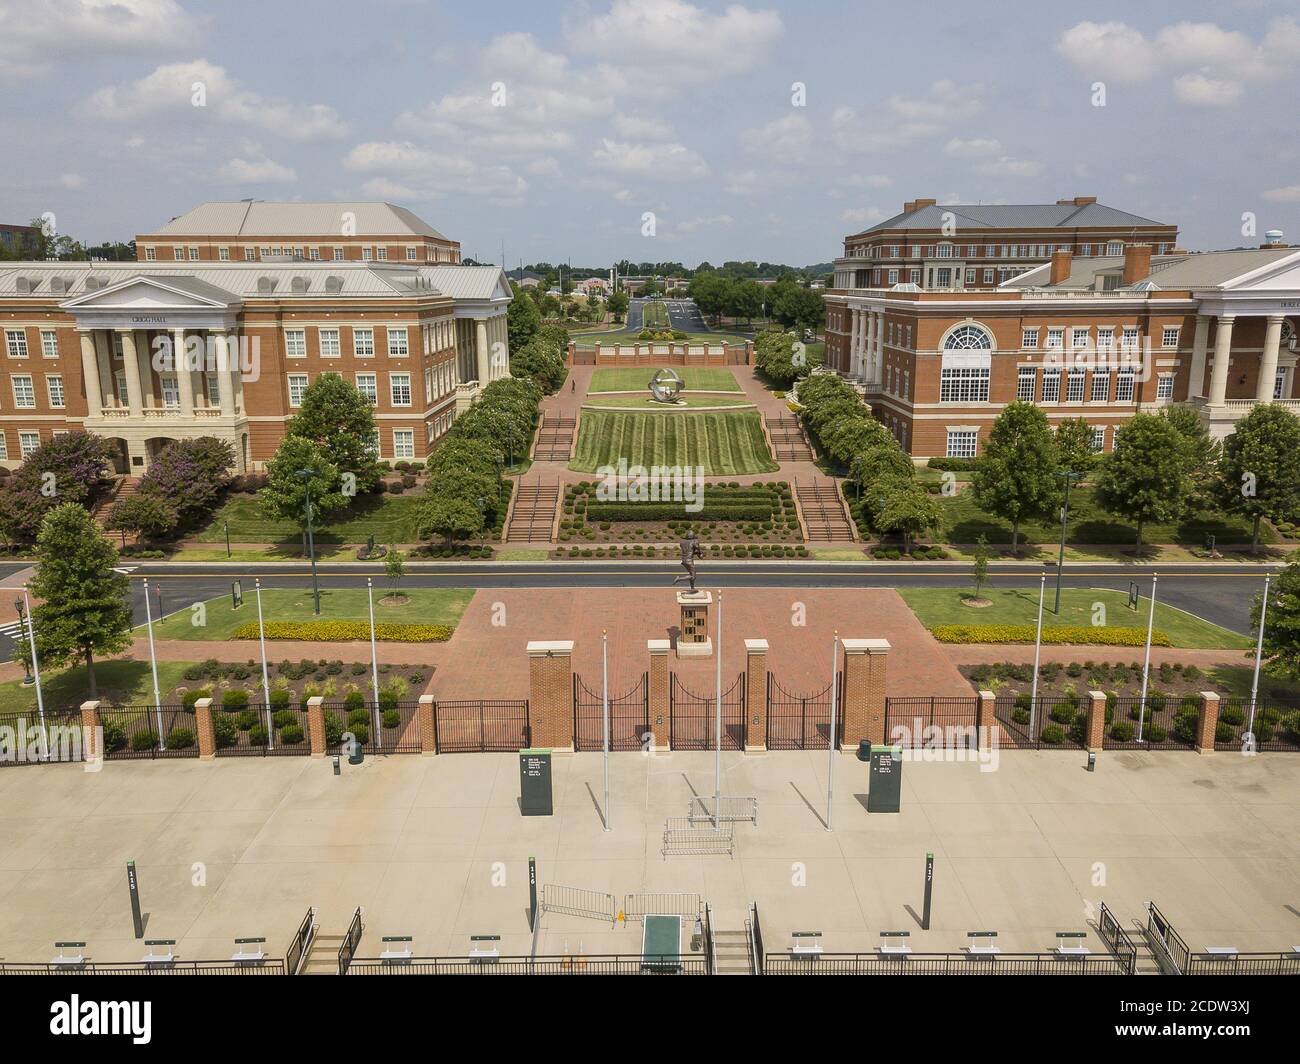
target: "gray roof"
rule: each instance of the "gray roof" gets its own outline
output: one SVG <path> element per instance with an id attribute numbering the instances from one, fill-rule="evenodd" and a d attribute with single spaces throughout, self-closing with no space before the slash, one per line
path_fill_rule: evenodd
<path id="1" fill-rule="evenodd" d="M 1280 247 L 1189 253 L 1152 257 L 1150 279 L 1159 289 L 1177 291 L 1218 287 L 1261 267 L 1299 253 L 1294 247 Z M 1089 290 L 1094 288 L 1097 275 L 1123 271 L 1123 257 L 1076 257 L 1072 258 L 1070 275 L 1058 285 L 1049 285 L 1050 263 L 1045 263 L 1010 280 L 998 287 L 1009 289 L 1044 288 L 1055 290 Z"/>
<path id="2" fill-rule="evenodd" d="M 949 212 L 956 216 L 959 229 L 1040 229 L 1086 227 L 1105 227 L 1118 228 L 1162 226 L 1166 224 L 1093 202 L 1080 206 L 1072 203 L 1008 205 L 956 204 L 927 206 L 909 213 L 901 213 L 855 235 L 893 229 L 939 230 L 946 220 L 944 216 Z"/>
<path id="3" fill-rule="evenodd" d="M 342 231 L 344 214 L 355 216 L 355 236 L 423 236 L 445 241 L 449 239 L 407 209 L 384 202 L 319 202 L 213 201 L 203 203 L 144 236 L 232 236 L 251 237 L 270 236 L 327 238 Z"/>

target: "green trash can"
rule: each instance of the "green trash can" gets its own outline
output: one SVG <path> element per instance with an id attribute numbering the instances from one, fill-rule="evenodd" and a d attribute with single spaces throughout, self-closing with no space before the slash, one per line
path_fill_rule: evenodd
<path id="1" fill-rule="evenodd" d="M 358 765 L 363 763 L 364 759 L 364 745 L 354 739 L 348 745 L 348 763 L 351 765 Z"/>

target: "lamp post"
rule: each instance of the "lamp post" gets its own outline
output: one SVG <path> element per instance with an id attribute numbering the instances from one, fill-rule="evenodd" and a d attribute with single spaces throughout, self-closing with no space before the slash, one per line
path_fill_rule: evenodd
<path id="1" fill-rule="evenodd" d="M 1071 484 L 1082 479 L 1082 473 L 1071 470 L 1065 470 L 1056 472 L 1056 477 L 1064 479 L 1064 497 L 1061 509 L 1061 529 L 1060 548 L 1058 562 L 1054 612 L 1059 618 L 1062 576 L 1064 561 L 1064 554 L 1069 506 L 1069 495 Z"/>
<path id="2" fill-rule="evenodd" d="M 1247 731 L 1253 738 L 1258 688 L 1262 659 L 1262 647 L 1263 643 L 1268 599 L 1271 576 L 1266 576 L 1261 603 L 1255 660 L 1252 682 L 1250 712 Z"/>
<path id="3" fill-rule="evenodd" d="M 161 711 L 161 703 L 157 672 L 157 668 L 152 623 L 152 615 L 149 603 L 149 590 L 147 577 L 143 585 L 150 659 L 155 699 L 156 719 L 160 749 L 166 751 L 165 736 Z"/>
<path id="4" fill-rule="evenodd" d="M 20 639 L 25 637 L 26 622 L 24 612 L 24 599 L 18 598 L 14 603 L 18 618 L 18 635 Z M 31 687 L 34 683 L 30 661 L 24 660 L 25 675 L 22 682 L 24 687 Z"/>
<path id="5" fill-rule="evenodd" d="M 1150 666 L 1151 647 L 1157 591 L 1158 574 L 1153 573 L 1150 607 L 1142 678 L 1137 737 L 1137 742 L 1141 743 L 1143 738 L 1145 718 L 1147 714 L 1147 697 Z"/>
<path id="6" fill-rule="evenodd" d="M 833 638 L 831 699 L 830 706 L 830 729 L 828 747 L 827 807 L 825 829 L 829 832 L 833 830 L 832 822 L 833 812 L 833 781 L 836 750 L 836 738 L 837 730 L 836 709 L 838 698 L 838 674 L 837 670 L 839 649 L 838 630 L 834 631 Z"/>
<path id="7" fill-rule="evenodd" d="M 316 616 L 320 616 L 320 594 L 314 549 L 313 516 L 310 492 L 310 480 L 316 475 L 316 471 L 311 469 L 301 469 L 296 471 L 296 475 L 303 479 L 306 498 L 306 510 L 308 543 L 313 582 L 314 612 Z"/>
<path id="8" fill-rule="evenodd" d="M 380 749 L 382 732 L 381 733 L 382 719 L 380 713 L 380 696 L 378 679 L 377 654 L 373 601 L 372 579 L 367 576 L 367 589 L 370 626 L 370 639 L 372 655 L 372 691 L 374 699 L 375 732 L 374 739 L 374 749 Z"/>
<path id="9" fill-rule="evenodd" d="M 231 558 L 231 548 L 229 532 L 229 523 L 228 520 L 223 522 L 223 529 L 225 537 L 228 558 Z"/>
<path id="10" fill-rule="evenodd" d="M 27 620 L 27 630 L 31 659 L 31 663 L 36 691 L 38 711 L 41 726 L 42 740 L 42 759 L 48 759 L 48 732 L 46 726 L 42 688 L 41 687 L 37 649 L 34 634 L 34 625 L 31 619 L 31 609 L 26 584 L 23 588 L 23 600 L 26 608 Z"/>
<path id="11" fill-rule="evenodd" d="M 260 579 L 255 577 L 255 584 L 258 612 L 259 641 L 261 658 L 262 674 L 262 681 L 267 717 L 268 750 L 273 742 L 273 720 L 268 667 L 266 653 Z"/>

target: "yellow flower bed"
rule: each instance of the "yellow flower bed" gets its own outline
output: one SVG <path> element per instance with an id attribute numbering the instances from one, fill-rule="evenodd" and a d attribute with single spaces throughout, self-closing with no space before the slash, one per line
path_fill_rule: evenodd
<path id="1" fill-rule="evenodd" d="M 1144 646 L 1146 641 L 1146 629 L 1130 627 L 1081 626 L 1058 625 L 1042 627 L 1042 643 L 1112 646 Z M 944 643 L 959 644 L 987 643 L 994 644 L 1024 643 L 1034 644 L 1036 629 L 1035 625 L 977 624 L 950 624 L 936 626 L 930 630 L 937 641 Z M 1157 630 L 1152 632 L 1152 646 L 1172 646 L 1169 636 Z"/>
<path id="2" fill-rule="evenodd" d="M 266 639 L 334 642 L 368 641 L 370 637 L 370 624 L 363 621 L 330 620 L 325 621 L 291 622 L 274 621 L 265 623 L 264 627 Z M 440 642 L 449 640 L 455 629 L 446 625 L 379 622 L 374 625 L 376 641 L 409 642 Z M 235 632 L 235 638 L 255 640 L 259 638 L 259 626 L 255 621 L 239 625 Z"/>

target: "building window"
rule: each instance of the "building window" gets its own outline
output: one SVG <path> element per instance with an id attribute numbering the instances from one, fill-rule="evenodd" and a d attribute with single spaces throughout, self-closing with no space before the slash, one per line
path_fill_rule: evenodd
<path id="1" fill-rule="evenodd" d="M 1121 345 L 1123 350 L 1129 351 L 1137 349 L 1139 333 L 1137 327 L 1124 327 L 1122 332 Z"/>
<path id="2" fill-rule="evenodd" d="M 256 261 L 256 248 L 246 247 L 243 256 L 245 261 Z"/>
<path id="3" fill-rule="evenodd" d="M 147 247 L 145 250 L 146 261 L 156 261 L 157 255 L 155 247 Z"/>
<path id="4" fill-rule="evenodd" d="M 28 358 L 29 354 L 25 330 L 21 329 L 5 330 L 7 353 L 10 358 Z"/>
<path id="5" fill-rule="evenodd" d="M 1096 426 L 1092 428 L 1092 435 L 1090 443 L 1091 449 L 1093 453 L 1100 453 L 1104 450 L 1105 442 L 1105 434 L 1106 430 L 1105 426 Z"/>
<path id="6" fill-rule="evenodd" d="M 398 358 L 406 358 L 409 352 L 408 343 L 408 328 L 395 328 L 389 327 L 387 331 L 389 357 Z"/>
<path id="7" fill-rule="evenodd" d="M 322 358 L 339 358 L 341 353 L 340 340 L 340 331 L 336 328 L 319 330 L 320 354 Z"/>
<path id="8" fill-rule="evenodd" d="M 1106 245 L 1106 256 L 1117 257 L 1123 255 L 1123 246 L 1121 242 L 1113 241 Z"/>
<path id="9" fill-rule="evenodd" d="M 946 403 L 988 402 L 989 396 L 990 368 L 986 367 L 946 367 L 941 369 L 940 401 Z"/>
<path id="10" fill-rule="evenodd" d="M 319 247 L 314 246 L 309 249 L 309 259 L 312 261 L 320 261 L 321 256 Z"/>
<path id="11" fill-rule="evenodd" d="M 1108 353 L 1113 350 L 1114 338 L 1114 326 L 1099 326 L 1097 332 L 1097 349 L 1099 353 Z"/>
<path id="12" fill-rule="evenodd" d="M 434 394 L 433 381 L 433 371 L 432 367 L 426 367 L 424 372 L 426 403 L 431 402 Z M 438 376 L 441 377 L 441 372 Z"/>
<path id="13" fill-rule="evenodd" d="M 1179 328 L 1166 326 L 1162 330 L 1162 348 L 1177 348 L 1179 339 Z"/>
<path id="14" fill-rule="evenodd" d="M 361 358 L 372 358 L 374 354 L 374 335 L 373 328 L 358 328 L 353 328 L 354 356 Z"/>
<path id="15" fill-rule="evenodd" d="M 1064 329 L 1060 327 L 1049 327 L 1047 332 L 1046 345 L 1046 349 L 1062 349 L 1064 340 Z"/>
<path id="16" fill-rule="evenodd" d="M 178 379 L 174 373 L 160 374 L 160 387 L 164 408 L 178 408 L 180 401 Z"/>
<path id="17" fill-rule="evenodd" d="M 417 256 L 416 254 L 417 248 L 409 246 L 405 248 L 406 259 L 409 261 L 415 261 Z"/>
<path id="18" fill-rule="evenodd" d="M 394 459 L 407 459 L 415 457 L 414 446 L 414 434 L 412 429 L 396 429 L 393 434 L 394 442 Z"/>
<path id="19" fill-rule="evenodd" d="M 290 329 L 285 332 L 286 355 L 290 358 L 306 358 L 306 352 L 305 329 Z"/>
<path id="20" fill-rule="evenodd" d="M 1275 376 L 1273 399 L 1278 400 L 1284 398 L 1286 378 L 1286 369 L 1278 369 Z"/>
<path id="21" fill-rule="evenodd" d="M 356 385 L 358 392 L 372 404 L 377 404 L 377 376 L 373 373 L 362 373 L 356 375 Z"/>
<path id="22" fill-rule="evenodd" d="M 1110 375 L 1108 370 L 1095 370 L 1092 377 L 1091 388 L 1091 401 L 1097 403 L 1106 403 L 1109 399 Z"/>
<path id="23" fill-rule="evenodd" d="M 1022 349 L 1037 349 L 1038 345 L 1039 329 L 1036 327 L 1022 329 Z"/>
<path id="24" fill-rule="evenodd" d="M 188 247 L 188 257 L 190 261 L 198 261 L 199 257 L 199 251 L 197 247 Z"/>
<path id="25" fill-rule="evenodd" d="M 1086 348 L 1089 340 L 1089 329 L 1085 327 L 1075 327 L 1071 329 L 1071 347 L 1076 350 L 1082 348 Z"/>
<path id="26" fill-rule="evenodd" d="M 214 373 L 212 374 L 205 374 L 204 378 L 205 384 L 205 391 L 208 407 L 215 409 L 220 407 L 220 392 L 219 377 Z"/>
<path id="27" fill-rule="evenodd" d="M 1019 367 L 1017 381 L 1017 401 L 1026 402 L 1033 402 L 1035 397 L 1036 375 L 1036 368 L 1031 367 Z"/>
<path id="28" fill-rule="evenodd" d="M 994 270 L 991 268 L 986 268 L 983 272 L 983 284 L 990 284 L 994 283 Z"/>
<path id="29" fill-rule="evenodd" d="M 978 430 L 966 430 L 947 430 L 947 457 L 972 458 L 976 456 L 977 450 Z"/>
<path id="30" fill-rule="evenodd" d="M 308 374 L 289 374 L 288 379 L 289 405 L 293 407 L 301 407 L 302 400 L 308 386 Z"/>
<path id="31" fill-rule="evenodd" d="M 173 250 L 173 256 L 175 261 L 183 261 L 183 249 L 179 247 L 175 247 Z"/>
<path id="32" fill-rule="evenodd" d="M 921 269 L 910 269 L 909 274 L 911 283 L 919 285 L 921 278 Z"/>
<path id="33" fill-rule="evenodd" d="M 7 439 L 6 434 L 2 431 L 0 431 L 0 460 L 8 459 Z"/>
<path id="34" fill-rule="evenodd" d="M 124 355 L 124 334 L 114 331 L 112 338 L 112 348 L 113 358 L 117 360 L 123 359 Z"/>
<path id="35" fill-rule="evenodd" d="M 1128 403 L 1133 401 L 1135 387 L 1136 367 L 1121 367 L 1118 372 L 1115 401 L 1119 403 Z"/>
<path id="36" fill-rule="evenodd" d="M 369 435 L 367 442 L 367 448 L 377 459 L 380 455 L 380 438 L 378 428 Z"/>
<path id="37" fill-rule="evenodd" d="M 1060 398 L 1060 366 L 1050 366 L 1043 369 L 1042 398 L 1043 403 L 1058 402 Z"/>
<path id="38" fill-rule="evenodd" d="M 1174 390 L 1174 378 L 1172 374 L 1160 374 L 1157 380 L 1157 388 L 1156 395 L 1157 399 L 1172 399 Z"/>
<path id="39" fill-rule="evenodd" d="M 115 389 L 118 400 L 118 405 L 124 408 L 129 405 L 129 393 L 125 374 L 120 371 L 115 374 Z"/>
<path id="40" fill-rule="evenodd" d="M 49 404 L 52 408 L 61 408 L 65 407 L 63 380 L 62 375 L 46 375 L 46 381 Z"/>
<path id="41" fill-rule="evenodd" d="M 40 437 L 38 432 L 19 432 L 20 451 L 21 457 L 25 459 L 35 452 L 40 447 Z"/>
<path id="42" fill-rule="evenodd" d="M 13 394 L 16 407 L 22 409 L 32 409 L 36 407 L 32 379 L 31 375 L 15 375 L 11 379 Z"/>
<path id="43" fill-rule="evenodd" d="M 1081 403 L 1084 397 L 1086 368 L 1082 367 L 1071 367 L 1068 372 L 1067 381 L 1067 392 L 1066 401 L 1070 403 Z"/>
<path id="44" fill-rule="evenodd" d="M 991 350 L 993 346 L 991 334 L 986 330 L 976 325 L 962 325 L 950 333 L 944 340 L 943 349 L 948 351 L 965 350 Z"/>
<path id="45" fill-rule="evenodd" d="M 227 247 L 222 247 L 218 249 L 219 261 L 230 261 L 230 249 Z"/>
<path id="46" fill-rule="evenodd" d="M 362 247 L 362 257 L 363 261 L 371 261 L 373 257 L 372 249 L 368 247 Z"/>
<path id="47" fill-rule="evenodd" d="M 336 261 L 342 261 L 344 258 L 344 249 L 341 247 L 333 247 L 333 259 Z M 377 454 L 377 447 L 376 452 Z"/>
<path id="48" fill-rule="evenodd" d="M 59 357 L 58 341 L 56 332 L 49 330 L 41 330 L 40 337 L 41 335 L 42 354 L 44 358 L 55 359 Z"/>
<path id="49" fill-rule="evenodd" d="M 387 247 L 379 247 L 377 250 L 376 257 L 378 261 L 387 261 Z"/>
<path id="50" fill-rule="evenodd" d="M 1091 257 L 1092 249 L 1092 245 L 1087 243 L 1080 245 L 1079 253 L 1081 257 Z"/>
<path id="51" fill-rule="evenodd" d="M 411 385 L 409 373 L 393 373 L 389 375 L 390 385 L 390 399 L 393 406 L 398 407 L 411 405 Z"/>
<path id="52" fill-rule="evenodd" d="M 897 284 L 899 280 L 899 271 L 896 269 L 890 269 L 888 272 L 888 283 L 891 285 Z"/>

